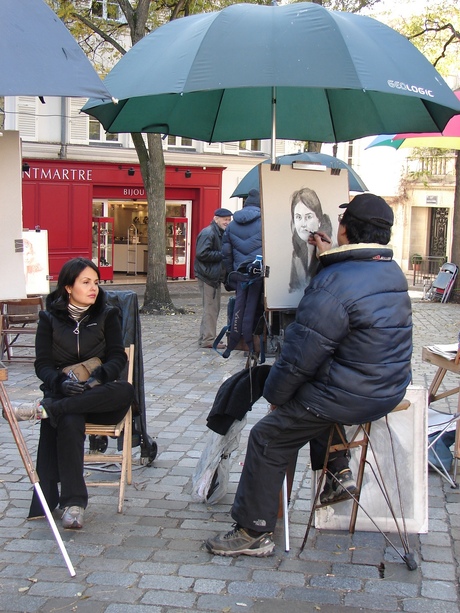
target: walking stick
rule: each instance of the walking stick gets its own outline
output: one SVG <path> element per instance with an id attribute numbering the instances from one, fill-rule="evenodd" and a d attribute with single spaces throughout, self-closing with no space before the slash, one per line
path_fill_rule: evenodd
<path id="1" fill-rule="evenodd" d="M 25 442 L 22 432 L 18 424 L 15 413 L 12 407 L 3 382 L 8 379 L 8 372 L 6 367 L 0 361 L 0 399 L 3 409 L 3 414 L 9 424 L 12 434 L 17 446 L 25 468 L 38 496 L 65 561 L 70 574 L 72 577 L 76 575 L 74 568 L 66 550 L 63 542 L 40 485 L 38 476 L 27 448 Z"/>

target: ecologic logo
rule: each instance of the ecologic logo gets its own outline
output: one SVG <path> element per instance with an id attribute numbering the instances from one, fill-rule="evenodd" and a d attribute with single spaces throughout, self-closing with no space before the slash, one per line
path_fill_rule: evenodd
<path id="1" fill-rule="evenodd" d="M 434 98 L 434 95 L 432 91 L 416 85 L 410 85 L 399 81 L 387 80 L 389 87 L 408 91 L 423 95 L 430 96 L 428 97 Z"/>

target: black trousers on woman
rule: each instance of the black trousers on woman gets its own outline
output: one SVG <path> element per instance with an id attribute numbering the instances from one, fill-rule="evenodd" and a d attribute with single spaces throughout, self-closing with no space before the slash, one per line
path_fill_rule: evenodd
<path id="1" fill-rule="evenodd" d="M 129 383 L 122 380 L 105 384 L 86 391 L 79 395 L 56 399 L 52 406 L 53 412 L 57 417 L 57 427 L 51 426 L 49 419 L 42 419 L 40 427 L 40 436 L 37 455 L 37 472 L 45 498 L 51 510 L 57 507 L 78 506 L 86 508 L 88 500 L 88 495 L 84 477 L 84 455 L 85 423 L 111 424 L 119 422 L 127 412 L 134 396 L 134 387 Z M 41 503 L 34 492 L 29 514 L 29 518 L 45 515 Z M 61 492 L 59 496 L 58 483 L 61 483 Z"/>
<path id="2" fill-rule="evenodd" d="M 261 532 L 272 532 L 276 526 L 279 504 L 279 494 L 287 468 L 292 458 L 307 442 L 311 442 L 312 469 L 316 470 L 322 468 L 331 427 L 334 422 L 324 419 L 296 402 L 292 401 L 278 407 L 254 425 L 250 432 L 245 460 L 231 513 L 233 519 L 242 527 Z M 327 467 L 335 472 L 347 467 L 349 462 L 345 451 L 331 454 Z M 336 430 L 331 444 L 338 444 L 342 442 Z"/>

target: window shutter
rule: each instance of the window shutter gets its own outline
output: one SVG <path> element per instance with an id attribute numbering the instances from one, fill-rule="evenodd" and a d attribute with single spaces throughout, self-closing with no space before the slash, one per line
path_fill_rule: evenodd
<path id="1" fill-rule="evenodd" d="M 70 98 L 69 101 L 70 119 L 67 120 L 70 122 L 69 137 L 70 144 L 83 144 L 87 145 L 89 140 L 89 117 L 85 114 L 80 112 L 80 110 L 84 104 L 84 100 L 80 98 Z"/>
<path id="2" fill-rule="evenodd" d="M 228 142 L 223 144 L 223 153 L 227 154 L 231 154 L 238 155 L 239 153 L 239 143 L 238 141 L 236 142 Z"/>
<path id="3" fill-rule="evenodd" d="M 221 153 L 222 151 L 222 144 L 217 142 L 215 143 L 203 143 L 203 152 L 216 153 Z"/>
<path id="4" fill-rule="evenodd" d="M 34 96 L 18 96 L 17 100 L 18 120 L 18 128 L 21 138 L 27 141 L 38 141 L 37 118 L 37 102 L 38 98 Z"/>

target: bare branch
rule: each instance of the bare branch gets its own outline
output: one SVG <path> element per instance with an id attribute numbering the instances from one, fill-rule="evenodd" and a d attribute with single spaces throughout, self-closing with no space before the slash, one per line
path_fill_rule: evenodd
<path id="1" fill-rule="evenodd" d="M 83 15 L 78 13 L 74 13 L 74 15 L 78 20 L 89 28 L 95 33 L 99 35 L 103 40 L 111 44 L 120 54 L 125 55 L 126 51 L 117 41 L 116 39 L 109 35 L 97 26 L 97 24 L 92 21 L 88 19 Z"/>

